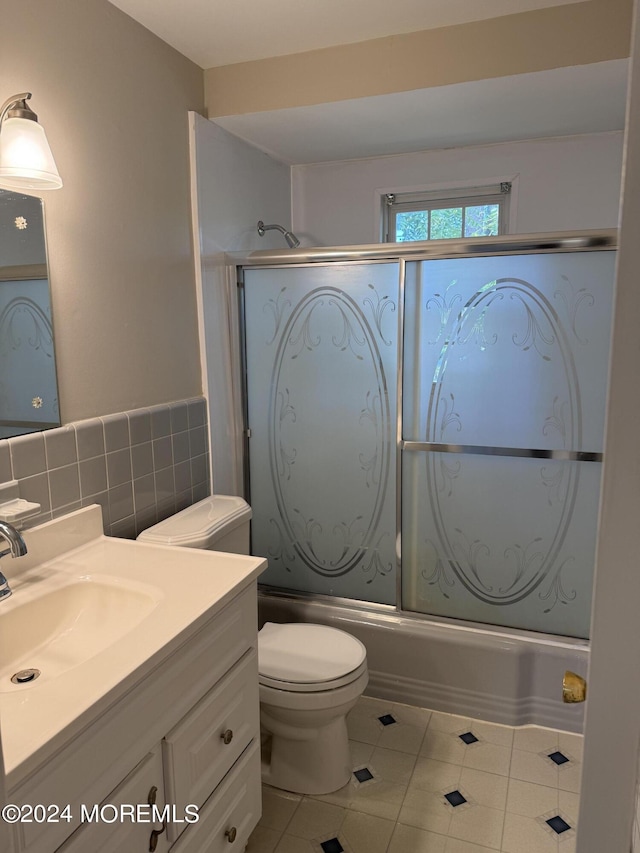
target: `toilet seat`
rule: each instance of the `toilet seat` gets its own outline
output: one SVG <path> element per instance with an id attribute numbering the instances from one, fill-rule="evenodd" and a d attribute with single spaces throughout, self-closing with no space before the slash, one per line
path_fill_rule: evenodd
<path id="1" fill-rule="evenodd" d="M 355 681 L 366 669 L 366 649 L 360 641 L 343 631 L 326 626 L 307 623 L 280 624 L 265 623 L 258 636 L 259 678 L 260 684 L 276 689 L 297 692 L 316 692 L 332 690 Z"/>

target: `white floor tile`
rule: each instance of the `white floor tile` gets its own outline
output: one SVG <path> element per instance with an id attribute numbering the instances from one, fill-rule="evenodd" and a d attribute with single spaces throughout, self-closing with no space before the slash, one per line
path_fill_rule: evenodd
<path id="1" fill-rule="evenodd" d="M 452 817 L 453 809 L 447 805 L 443 795 L 415 789 L 408 790 L 401 808 L 398 820 L 401 823 L 444 835 L 448 834 Z"/>
<path id="2" fill-rule="evenodd" d="M 384 727 L 380 734 L 377 745 L 391 749 L 417 755 L 422 744 L 426 729 L 426 725 L 413 725 L 399 721 Z"/>
<path id="3" fill-rule="evenodd" d="M 470 724 L 474 722 L 470 718 L 434 711 L 431 716 L 429 724 L 429 728 L 432 730 L 452 733 L 466 729 L 468 730 Z"/>
<path id="4" fill-rule="evenodd" d="M 555 730 L 534 726 L 523 726 L 515 729 L 514 733 L 513 744 L 514 749 L 536 753 L 548 750 L 552 751 L 559 748 L 558 732 Z"/>
<path id="5" fill-rule="evenodd" d="M 559 847 L 558 838 L 546 831 L 535 819 L 518 815 L 506 813 L 502 845 L 502 853 L 559 853 L 559 848 L 564 853 L 570 853 L 565 842 Z"/>
<path id="6" fill-rule="evenodd" d="M 476 720 L 471 718 L 437 712 L 432 712 L 428 727 L 433 731 L 447 732 L 455 734 L 471 731 L 483 741 L 509 747 L 512 745 L 514 729 L 512 727 Z"/>
<path id="7" fill-rule="evenodd" d="M 394 821 L 398 816 L 413 770 L 416 759 L 413 755 L 377 747 L 372 749 L 369 759 L 365 763 L 367 767 L 374 775 L 374 779 L 363 784 L 359 783 L 353 776 L 347 785 L 335 792 L 324 795 L 319 795 L 313 799 Z"/>
<path id="8" fill-rule="evenodd" d="M 581 786 L 582 763 L 578 762 L 573 762 L 570 764 L 562 765 L 558 771 L 558 786 L 560 789 L 568 792 L 579 793 Z"/>
<path id="9" fill-rule="evenodd" d="M 459 765 L 438 761 L 423 757 L 418 757 L 409 785 L 409 790 L 417 789 L 434 793 L 451 791 L 458 787 L 463 768 Z"/>
<path id="10" fill-rule="evenodd" d="M 316 800 L 305 798 L 299 805 L 287 828 L 286 834 L 309 840 L 320 839 L 324 840 L 336 836 L 345 818 L 345 810 L 337 806 Z"/>
<path id="11" fill-rule="evenodd" d="M 376 745 L 380 736 L 380 723 L 374 716 L 368 713 L 362 713 L 356 705 L 356 708 L 347 715 L 347 728 L 349 740 Z"/>
<path id="12" fill-rule="evenodd" d="M 359 712 L 368 713 L 378 716 L 391 713 L 394 703 L 387 700 L 364 695 L 359 698 L 355 707 Z"/>
<path id="13" fill-rule="evenodd" d="M 353 785 L 347 786 L 334 794 L 321 795 L 318 799 L 323 802 L 390 820 L 397 821 L 406 792 L 406 785 L 382 780 L 374 783 L 359 786 Z"/>
<path id="14" fill-rule="evenodd" d="M 351 811 L 346 815 L 339 834 L 341 839 L 345 839 L 352 853 L 386 853 L 388 845 L 395 827 L 395 821 L 386 820 L 366 814 Z"/>
<path id="15" fill-rule="evenodd" d="M 510 778 L 506 807 L 506 811 L 525 817 L 534 818 L 546 813 L 555 808 L 559 808 L 559 794 L 557 788 L 541 785 Z"/>
<path id="16" fill-rule="evenodd" d="M 550 787 L 558 787 L 558 768 L 549 760 L 533 752 L 519 750 L 514 748 L 512 753 L 510 777 Z"/>
<path id="17" fill-rule="evenodd" d="M 374 744 L 350 740 L 349 744 L 352 762 L 352 766 L 354 769 L 366 764 L 370 759 L 375 748 Z"/>
<path id="18" fill-rule="evenodd" d="M 280 840 L 274 852 L 275 853 L 317 853 L 317 850 L 314 844 L 310 841 L 298 837 L 285 834 Z"/>
<path id="19" fill-rule="evenodd" d="M 508 777 L 469 768 L 463 767 L 459 782 L 462 793 L 473 802 L 487 807 L 504 811 L 506 805 L 508 785 Z"/>
<path id="20" fill-rule="evenodd" d="M 558 732 L 558 745 L 560 750 L 575 757 L 578 761 L 582 761 L 583 757 L 583 747 L 584 739 L 582 735 L 564 732 Z"/>
<path id="21" fill-rule="evenodd" d="M 425 734 L 420 751 L 420 755 L 445 762 L 456 764 L 463 764 L 465 757 L 465 752 L 466 746 L 457 736 L 452 733 L 437 729 L 433 729 L 430 723 Z"/>
<path id="22" fill-rule="evenodd" d="M 501 844 L 505 815 L 504 811 L 489 808 L 482 806 L 474 806 L 468 809 L 458 808 L 454 809 L 448 832 L 449 836 L 481 845 L 492 849 L 499 850 Z"/>
<path id="23" fill-rule="evenodd" d="M 413 772 L 416 761 L 416 757 L 412 755 L 401 752 L 380 747 L 376 747 L 372 752 L 368 763 L 379 778 L 388 781 L 397 782 L 407 786 Z"/>
<path id="24" fill-rule="evenodd" d="M 395 828 L 387 853 L 445 853 L 447 838 L 443 836 L 411 826 L 409 826 L 398 823 Z"/>
<path id="25" fill-rule="evenodd" d="M 489 743 L 511 748 L 513 744 L 514 729 L 511 727 L 482 721 L 470 720 L 469 725 L 470 730 L 481 739 Z"/>
<path id="26" fill-rule="evenodd" d="M 283 833 L 258 824 L 254 831 L 251 835 L 246 849 L 246 853 L 274 853 L 277 845 Z"/>
<path id="27" fill-rule="evenodd" d="M 575 853 L 583 741 L 582 736 L 534 726 L 513 728 L 363 696 L 347 717 L 353 769 L 368 767 L 375 778 L 359 784 L 354 776 L 340 791 L 316 797 L 306 797 L 263 786 L 263 817 L 250 839 L 246 853 L 319 853 L 321 841 L 338 838 L 346 853 L 522 853 Z M 542 820 L 559 813 L 572 829 L 557 836 Z M 459 789 L 468 802 L 455 808 L 448 804 L 443 794 Z M 556 766 L 544 755 L 557 749 L 570 759 L 568 764 Z M 470 730 L 479 740 L 468 746 L 457 736 Z M 397 721 L 385 727 L 377 718 L 389 713 Z"/>
<path id="28" fill-rule="evenodd" d="M 459 839 L 449 838 L 445 849 L 445 853 L 494 853 L 493 849 L 476 844 L 476 843 L 464 841 Z"/>
<path id="29" fill-rule="evenodd" d="M 302 799 L 302 795 L 278 790 L 265 785 L 262 789 L 262 817 L 260 822 L 262 826 L 275 830 L 284 831 Z"/>
<path id="30" fill-rule="evenodd" d="M 488 742 L 481 742 L 464 748 L 463 766 L 491 773 L 505 776 L 509 776 L 512 751 L 510 746 L 503 746 Z"/>
<path id="31" fill-rule="evenodd" d="M 403 704 L 394 703 L 391 712 L 394 717 L 404 723 L 413 725 L 426 727 L 430 720 L 432 715 L 432 711 L 425 709 Z"/>
<path id="32" fill-rule="evenodd" d="M 559 800 L 558 804 L 561 812 L 567 815 L 569 819 L 568 821 L 573 827 L 577 826 L 579 811 L 580 798 L 579 794 L 561 790 L 558 792 Z M 640 852 L 640 846 L 635 850 Z"/>

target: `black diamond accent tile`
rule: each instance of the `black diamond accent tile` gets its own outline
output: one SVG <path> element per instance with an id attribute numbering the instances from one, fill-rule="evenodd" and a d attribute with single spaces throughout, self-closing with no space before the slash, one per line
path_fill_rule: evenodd
<path id="1" fill-rule="evenodd" d="M 324 853 L 344 853 L 344 849 L 338 839 L 334 837 L 323 842 L 321 842 L 321 847 Z"/>
<path id="2" fill-rule="evenodd" d="M 467 802 L 466 798 L 457 790 L 451 792 L 444 795 L 446 800 L 454 807 L 461 805 Z"/>
<path id="3" fill-rule="evenodd" d="M 379 721 L 385 726 L 393 724 L 397 722 L 394 717 L 390 714 L 386 714 L 379 717 Z"/>
<path id="4" fill-rule="evenodd" d="M 549 759 L 553 761 L 556 765 L 560 766 L 570 761 L 571 760 L 562 753 L 563 752 L 557 751 L 548 754 Z"/>
<path id="5" fill-rule="evenodd" d="M 353 775 L 355 776 L 358 782 L 362 783 L 370 780 L 374 778 L 372 773 L 370 772 L 368 768 L 361 768 L 363 769 L 356 770 Z"/>
<path id="6" fill-rule="evenodd" d="M 467 732 L 458 736 L 466 745 L 470 745 L 474 743 L 478 742 L 479 739 L 471 732 Z"/>
<path id="7" fill-rule="evenodd" d="M 558 815 L 546 820 L 546 823 L 559 835 L 564 832 L 571 829 L 571 826 L 561 817 Z"/>

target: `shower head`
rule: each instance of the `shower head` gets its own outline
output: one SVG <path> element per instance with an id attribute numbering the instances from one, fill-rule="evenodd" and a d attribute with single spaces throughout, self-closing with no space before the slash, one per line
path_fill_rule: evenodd
<path id="1" fill-rule="evenodd" d="M 278 230 L 283 234 L 289 248 L 293 249 L 299 246 L 300 242 L 296 236 L 290 231 L 288 231 L 283 227 L 277 224 L 265 225 L 261 219 L 257 224 L 257 228 L 259 236 L 264 236 L 265 232 L 269 230 Z"/>

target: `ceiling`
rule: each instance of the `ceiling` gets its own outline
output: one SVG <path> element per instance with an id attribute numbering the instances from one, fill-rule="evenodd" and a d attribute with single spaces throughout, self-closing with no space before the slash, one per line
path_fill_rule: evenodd
<path id="1" fill-rule="evenodd" d="M 481 20 L 538 9 L 570 4 L 581 0 L 448 0 L 348 0 L 270 0 L 258 3 L 253 0 L 109 0 L 116 6 L 203 68 L 208 68 L 369 40 L 382 37 Z"/>
<path id="2" fill-rule="evenodd" d="M 611 61 L 330 103 L 214 118 L 218 125 L 289 165 L 397 154 L 428 149 L 617 130 L 624 128 L 628 60 Z M 205 69 L 214 67 L 489 18 L 575 2 L 580 0 L 402 0 L 271 0 L 258 4 L 244 0 L 110 0 L 113 4 Z"/>

